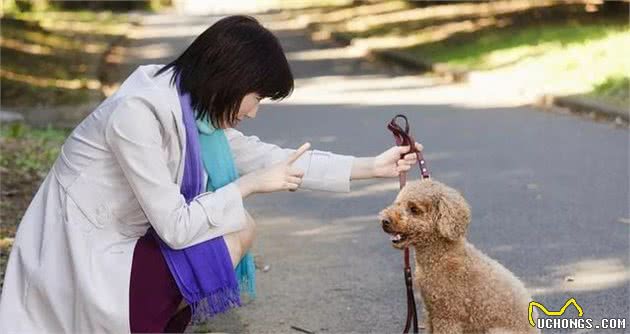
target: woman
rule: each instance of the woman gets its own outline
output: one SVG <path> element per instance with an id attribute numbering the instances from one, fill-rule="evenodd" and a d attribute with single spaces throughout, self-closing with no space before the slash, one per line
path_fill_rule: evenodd
<path id="1" fill-rule="evenodd" d="M 265 98 L 280 100 L 293 91 L 293 76 L 277 38 L 250 16 L 231 16 L 218 21 L 199 36 L 180 57 L 166 66 L 154 65 L 141 66 L 128 77 L 119 89 L 77 126 L 64 144 L 58 158 L 34 197 L 19 226 L 8 264 L 0 305 L 0 333 L 47 332 L 145 332 L 182 331 L 190 319 L 191 310 L 180 306 L 192 303 L 200 314 L 213 314 L 239 304 L 235 268 L 252 245 L 255 224 L 243 206 L 243 198 L 255 193 L 302 189 L 348 192 L 350 180 L 378 177 L 395 177 L 415 163 L 415 154 L 405 154 L 410 147 L 392 147 L 378 156 L 362 158 L 309 149 L 308 142 L 296 151 L 261 142 L 257 136 L 246 136 L 233 127 L 246 117 L 256 118 L 259 101 Z"/>

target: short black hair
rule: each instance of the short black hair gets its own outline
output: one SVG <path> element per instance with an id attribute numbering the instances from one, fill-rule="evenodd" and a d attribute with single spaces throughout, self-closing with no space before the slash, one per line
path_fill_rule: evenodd
<path id="1" fill-rule="evenodd" d="M 161 68 L 155 75 L 156 77 L 172 67 L 174 72 L 170 82 L 174 83 L 179 75 L 182 93 L 190 93 L 192 107 L 196 114 L 196 119 L 209 118 L 215 128 L 220 128 L 222 121 L 234 124 L 242 100 L 248 93 L 257 93 L 263 98 L 269 98 L 273 100 L 280 100 L 290 95 L 294 87 L 293 75 L 281 45 L 277 38 L 254 18 L 246 15 L 236 15 L 223 18 L 212 25 L 196 38 L 193 42 L 178 58 Z"/>

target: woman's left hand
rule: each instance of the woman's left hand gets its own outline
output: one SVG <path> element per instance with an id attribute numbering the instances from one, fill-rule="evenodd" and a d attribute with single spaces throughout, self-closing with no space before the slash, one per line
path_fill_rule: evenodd
<path id="1" fill-rule="evenodd" d="M 395 146 L 387 150 L 374 158 L 374 173 L 375 177 L 397 177 L 402 172 L 408 171 L 413 165 L 417 163 L 417 155 L 414 153 L 408 153 L 411 146 L 407 145 L 408 146 Z M 415 145 L 418 150 L 422 151 L 423 147 L 421 144 L 416 142 Z M 403 158 L 401 160 L 401 154 L 405 154 Z"/>

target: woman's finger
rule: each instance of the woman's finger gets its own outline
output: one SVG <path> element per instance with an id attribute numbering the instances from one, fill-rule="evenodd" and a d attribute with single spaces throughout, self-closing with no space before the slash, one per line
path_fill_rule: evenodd
<path id="1" fill-rule="evenodd" d="M 287 179 L 287 182 L 294 184 L 298 184 L 298 185 L 302 183 L 302 178 L 298 177 L 289 176 Z"/>
<path id="2" fill-rule="evenodd" d="M 294 183 L 287 182 L 286 184 L 285 182 L 285 189 L 289 190 L 290 191 L 294 191 L 294 190 L 298 189 L 299 185 Z"/>
<path id="3" fill-rule="evenodd" d="M 415 142 L 415 146 L 419 151 L 423 151 L 423 145 L 417 142 Z"/>
<path id="4" fill-rule="evenodd" d="M 404 146 L 397 146 L 397 148 L 399 152 L 399 154 L 403 154 L 408 152 L 410 148 L 410 146 L 408 145 Z"/>
<path id="5" fill-rule="evenodd" d="M 409 166 L 400 166 L 396 168 L 397 172 L 398 173 L 410 170 L 411 167 Z"/>
<path id="6" fill-rule="evenodd" d="M 414 164 L 416 162 L 413 160 L 405 159 L 401 159 L 397 161 L 397 165 L 400 166 L 409 166 Z"/>
<path id="7" fill-rule="evenodd" d="M 304 176 L 305 172 L 302 169 L 294 167 L 290 167 L 288 171 L 288 174 L 291 176 L 300 177 L 300 178 Z"/>
<path id="8" fill-rule="evenodd" d="M 417 154 L 415 153 L 410 153 L 405 155 L 404 159 L 408 161 L 413 161 L 417 160 Z"/>
<path id="9" fill-rule="evenodd" d="M 287 160 L 288 165 L 289 164 L 291 164 L 294 162 L 307 151 L 310 147 L 310 143 L 308 142 L 306 142 L 294 152 L 291 154 Z"/>

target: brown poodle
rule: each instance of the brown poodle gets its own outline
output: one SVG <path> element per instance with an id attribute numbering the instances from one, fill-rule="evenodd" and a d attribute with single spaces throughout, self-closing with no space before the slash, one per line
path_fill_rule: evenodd
<path id="1" fill-rule="evenodd" d="M 399 249 L 415 247 L 415 271 L 414 286 L 419 287 L 426 311 L 425 324 L 431 333 L 539 333 L 537 329 L 530 326 L 528 319 L 528 306 L 531 298 L 524 286 L 513 274 L 500 264 L 487 256 L 466 241 L 465 236 L 470 219 L 470 207 L 459 192 L 437 181 L 426 179 L 408 183 L 400 192 L 393 204 L 381 211 L 380 216 L 384 231 L 391 235 L 393 246 Z"/>

